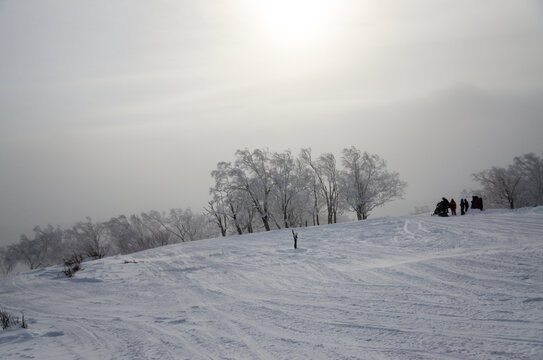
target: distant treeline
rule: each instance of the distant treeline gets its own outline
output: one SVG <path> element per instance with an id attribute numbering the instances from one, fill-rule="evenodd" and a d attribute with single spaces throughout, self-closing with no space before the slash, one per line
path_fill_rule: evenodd
<path id="1" fill-rule="evenodd" d="M 32 239 L 22 234 L 19 242 L 0 249 L 0 269 L 4 274 L 12 271 L 17 263 L 21 263 L 32 269 L 58 264 L 74 255 L 96 258 L 118 254 L 127 254 L 164 245 L 207 238 L 275 229 L 336 223 L 340 214 L 349 211 L 354 212 L 359 220 L 366 219 L 375 208 L 403 196 L 406 183 L 400 180 L 397 172 L 388 171 L 385 161 L 378 156 L 352 148 L 343 149 L 339 166 L 333 153 L 326 153 L 314 158 L 310 149 L 303 149 L 297 157 L 291 151 L 271 152 L 267 149 L 236 150 L 234 162 L 219 162 L 211 174 L 215 184 L 210 190 L 210 200 L 202 213 L 194 213 L 189 209 L 173 209 L 166 213 L 155 211 L 129 216 L 121 215 L 104 222 L 93 222 L 90 217 L 67 229 L 49 225 L 43 228 L 36 225 Z"/>

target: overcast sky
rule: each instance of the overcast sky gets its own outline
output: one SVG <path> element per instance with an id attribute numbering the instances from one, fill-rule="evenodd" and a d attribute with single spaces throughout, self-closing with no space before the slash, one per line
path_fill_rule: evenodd
<path id="1" fill-rule="evenodd" d="M 189 207 L 198 212 L 207 203 L 212 171 L 219 161 L 233 161 L 235 149 L 265 147 L 275 151 L 312 147 L 314 155 L 329 151 L 340 157 L 341 149 L 352 146 L 381 156 L 408 184 L 405 198 L 377 210 L 370 216 L 406 215 L 419 205 L 433 207 L 442 196 L 459 198 L 461 190 L 475 187 L 470 174 L 490 167 L 510 164 L 514 156 L 543 150 L 543 1 L 463 0 L 420 1 L 297 0 L 101 1 L 42 0 L 38 1 L 0 0 L 0 244 L 15 242 L 21 233 L 30 233 L 35 225 L 57 224 L 67 227 L 88 216 L 99 222 L 118 215 Z"/>

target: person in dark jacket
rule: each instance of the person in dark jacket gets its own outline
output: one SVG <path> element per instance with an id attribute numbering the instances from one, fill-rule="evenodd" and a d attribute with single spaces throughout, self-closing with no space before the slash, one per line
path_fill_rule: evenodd
<path id="1" fill-rule="evenodd" d="M 456 217 L 456 211 L 457 205 L 455 201 L 453 200 L 455 199 L 451 199 L 450 203 L 451 215 L 455 215 Z"/>
<path id="2" fill-rule="evenodd" d="M 449 201 L 445 198 L 443 196 L 442 201 L 440 201 L 436 206 L 436 208 L 433 214 L 433 215 L 437 215 L 441 217 L 447 217 L 448 215 L 448 211 L 450 207 L 450 205 Z"/>
<path id="3" fill-rule="evenodd" d="M 461 215 L 465 215 L 465 205 L 464 198 L 461 198 L 460 205 Z"/>

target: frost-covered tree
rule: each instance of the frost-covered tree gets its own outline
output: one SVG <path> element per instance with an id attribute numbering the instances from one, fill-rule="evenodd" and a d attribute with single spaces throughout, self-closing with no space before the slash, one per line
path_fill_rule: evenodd
<path id="1" fill-rule="evenodd" d="M 204 209 L 204 210 L 212 220 L 213 223 L 219 228 L 220 232 L 223 237 L 227 236 L 228 232 L 229 224 L 230 223 L 226 209 L 226 206 L 223 197 L 219 197 L 220 193 L 212 194 L 212 200 L 208 201 L 208 205 Z"/>
<path id="2" fill-rule="evenodd" d="M 142 223 L 150 238 L 151 246 L 154 247 L 166 245 L 172 243 L 182 242 L 186 241 L 185 231 L 180 221 L 175 221 L 171 214 L 177 212 L 181 212 L 184 210 L 178 209 L 172 209 L 170 212 L 170 216 L 155 210 L 150 211 L 149 213 L 141 213 Z"/>
<path id="3" fill-rule="evenodd" d="M 168 219 L 168 222 L 171 227 L 176 229 L 180 235 L 181 241 L 195 241 L 216 235 L 216 232 L 210 232 L 210 219 L 202 214 L 194 214 L 191 209 L 171 209 Z"/>
<path id="4" fill-rule="evenodd" d="M 5 247 L 0 247 L 0 273 L 5 274 L 7 274 L 11 272 L 14 268 L 17 262 L 17 258 L 15 253 L 14 253 L 12 249 Z"/>
<path id="5" fill-rule="evenodd" d="M 487 204 L 490 204 L 496 206 L 506 206 L 513 209 L 527 205 L 522 198 L 523 191 L 521 182 L 522 176 L 520 172 L 512 166 L 506 168 L 500 167 L 495 167 L 472 174 L 474 180 L 478 182 L 482 185 L 482 194 L 483 192 Z"/>
<path id="6" fill-rule="evenodd" d="M 31 270 L 59 263 L 64 255 L 64 251 L 62 242 L 63 236 L 62 228 L 49 225 L 43 229 L 39 226 L 34 227 L 34 238 L 32 239 L 23 234 L 20 239 L 19 243 L 13 244 L 8 247 L 8 252 L 14 256 L 19 261 L 27 265 Z"/>
<path id="7" fill-rule="evenodd" d="M 515 157 L 512 164 L 506 167 L 494 167 L 471 175 L 473 179 L 481 184 L 482 188 L 479 192 L 483 194 L 486 206 L 495 207 L 507 207 L 513 209 L 525 206 L 530 206 L 543 205 L 543 157 L 538 156 L 533 153 L 529 153 Z"/>
<path id="8" fill-rule="evenodd" d="M 210 228 L 210 222 L 208 217 L 202 214 L 195 214 L 189 209 L 171 209 L 168 215 L 163 214 L 157 211 L 142 214 L 144 225 L 154 239 L 154 246 L 161 246 L 173 243 L 193 241 L 202 239 L 212 235 Z"/>
<path id="9" fill-rule="evenodd" d="M 42 244 L 45 249 L 46 254 L 45 254 L 43 266 L 48 266 L 61 263 L 70 250 L 65 241 L 65 231 L 59 226 L 47 225 L 44 229 L 37 225 L 33 230 L 35 234 L 34 240 Z"/>
<path id="10" fill-rule="evenodd" d="M 271 193 L 274 186 L 273 175 L 271 169 L 270 161 L 271 153 L 266 149 L 255 149 L 252 153 L 248 149 L 236 151 L 236 160 L 230 173 L 232 180 L 232 185 L 235 190 L 243 191 L 249 198 L 254 209 L 260 215 L 265 231 L 270 231 L 271 212 L 272 200 Z"/>
<path id="11" fill-rule="evenodd" d="M 26 264 L 29 268 L 31 270 L 39 268 L 42 265 L 45 258 L 46 249 L 42 246 L 38 242 L 31 239 L 24 234 L 22 234 L 18 243 L 10 245 L 9 248 L 16 256 L 17 261 Z"/>
<path id="12" fill-rule="evenodd" d="M 228 201 L 226 210 L 232 226 L 235 228 L 237 234 L 242 234 L 245 232 L 250 233 L 254 233 L 255 209 L 252 204 L 252 201 L 248 193 L 234 188 L 228 195 Z"/>
<path id="13" fill-rule="evenodd" d="M 313 171 L 308 171 L 307 183 L 308 185 L 308 193 L 309 191 L 308 200 L 310 205 L 309 210 L 309 214 L 312 221 L 312 225 L 316 226 L 320 225 L 320 212 L 323 207 L 323 202 L 322 197 L 320 189 L 321 188 L 317 177 Z"/>
<path id="14" fill-rule="evenodd" d="M 514 158 L 512 169 L 521 175 L 521 184 L 522 198 L 523 202 L 529 205 L 543 205 L 543 157 L 539 157 L 533 153 L 529 153 Z"/>
<path id="15" fill-rule="evenodd" d="M 298 227 L 307 226 L 310 222 L 313 226 L 318 224 L 318 217 L 321 206 L 320 195 L 315 177 L 310 168 L 307 167 L 299 157 L 295 163 L 295 177 L 297 193 L 291 202 L 291 224 Z"/>
<path id="16" fill-rule="evenodd" d="M 331 153 L 324 153 L 316 160 L 312 159 L 311 148 L 302 149 L 300 157 L 303 162 L 313 171 L 318 189 L 326 205 L 329 224 L 337 222 L 337 216 L 340 209 L 339 206 L 339 173 L 337 168 L 335 156 Z"/>
<path id="17" fill-rule="evenodd" d="M 307 202 L 308 190 L 308 174 L 304 166 L 299 159 L 295 159 L 290 151 L 290 149 L 281 153 L 273 153 L 271 161 L 274 186 L 272 191 L 274 208 L 274 218 L 281 219 L 282 226 L 286 228 L 293 226 L 302 226 L 304 214 Z"/>
<path id="18" fill-rule="evenodd" d="M 123 254 L 127 254 L 147 249 L 154 247 L 154 243 L 141 217 L 134 215 L 127 216 L 123 215 L 110 219 L 106 224 L 108 234 L 115 249 L 114 251 Z"/>
<path id="19" fill-rule="evenodd" d="M 356 214 L 358 220 L 366 219 L 372 210 L 394 199 L 402 198 L 406 187 L 406 183 L 401 181 L 397 172 L 391 172 L 387 170 L 386 162 L 375 154 L 363 153 L 355 147 L 342 149 L 342 160 L 344 169 L 341 173 L 341 191 L 343 200 Z"/>
<path id="20" fill-rule="evenodd" d="M 252 213 L 252 204 L 250 204 L 248 197 L 243 190 L 239 190 L 233 182 L 233 165 L 229 162 L 219 162 L 216 169 L 211 172 L 215 182 L 214 186 L 210 188 L 210 194 L 212 198 L 208 205 L 207 211 L 210 216 L 215 219 L 215 223 L 225 236 L 229 228 L 235 229 L 236 233 L 241 235 L 244 231 L 252 232 L 252 226 L 247 224 L 247 212 Z M 252 222 L 252 215 L 249 220 Z"/>
<path id="21" fill-rule="evenodd" d="M 71 229 L 67 230 L 67 235 L 75 244 L 78 251 L 89 257 L 102 258 L 109 254 L 111 247 L 111 243 L 107 235 L 105 223 L 93 223 L 91 218 L 87 216 L 86 221 L 81 221 L 75 224 Z"/>

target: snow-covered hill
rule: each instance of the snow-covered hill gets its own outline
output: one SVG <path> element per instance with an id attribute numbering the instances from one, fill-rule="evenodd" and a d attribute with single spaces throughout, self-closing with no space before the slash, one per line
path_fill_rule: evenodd
<path id="1" fill-rule="evenodd" d="M 23 309 L 30 328 L 0 331 L 0 358 L 73 359 L 453 359 L 543 359 L 543 207 L 514 211 L 473 211 L 466 216 L 443 218 L 424 216 L 372 219 L 360 222 L 299 229 L 299 248 L 294 251 L 291 230 L 284 230 L 174 245 L 127 256 L 120 256 L 84 263 L 84 268 L 71 279 L 63 277 L 60 266 L 0 278 L 0 306 L 17 316 Z"/>

